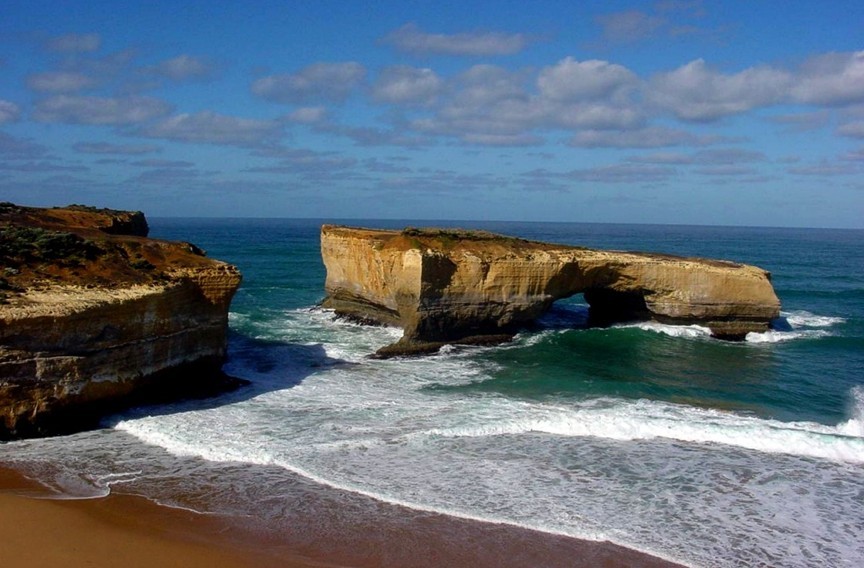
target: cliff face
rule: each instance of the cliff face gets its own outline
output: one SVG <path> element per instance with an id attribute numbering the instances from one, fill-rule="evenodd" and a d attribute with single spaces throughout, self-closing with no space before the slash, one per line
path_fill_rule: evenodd
<path id="1" fill-rule="evenodd" d="M 146 239 L 147 225 L 143 215 L 103 210 L 21 208 L 3 204 L 0 208 L 0 260 L 2 267 L 0 306 L 0 438 L 69 431 L 95 425 L 103 413 L 143 401 L 218 391 L 229 383 L 220 371 L 226 347 L 228 306 L 241 280 L 237 268 L 208 258 L 193 245 Z"/>
<path id="2" fill-rule="evenodd" d="M 346 316 L 404 327 L 404 335 L 400 346 L 383 354 L 426 349 L 425 344 L 466 341 L 501 334 L 509 334 L 543 314 L 555 300 L 584 292 L 593 323 L 601 324 L 629 320 L 644 320 L 708 326 L 717 337 L 736 339 L 752 331 L 764 331 L 779 314 L 779 304 L 767 272 L 756 267 L 721 261 L 650 254 L 605 251 L 527 241 L 479 232 L 428 230 L 384 231 L 331 226 L 321 228 L 322 255 L 327 272 L 325 305 Z"/>

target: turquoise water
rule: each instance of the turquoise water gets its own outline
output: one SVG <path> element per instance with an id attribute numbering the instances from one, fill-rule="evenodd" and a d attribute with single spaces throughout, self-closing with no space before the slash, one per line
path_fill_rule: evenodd
<path id="1" fill-rule="evenodd" d="M 579 296 L 558 303 L 536 328 L 520 333 L 512 343 L 494 348 L 447 348 L 434 357 L 377 361 L 366 356 L 400 337 L 400 330 L 351 325 L 316 307 L 323 295 L 324 270 L 318 246 L 318 220 L 200 220 L 152 219 L 152 236 L 191 241 L 241 268 L 245 280 L 232 305 L 229 373 L 252 380 L 252 386 L 217 400 L 137 410 L 110 420 L 104 430 L 61 438 L 0 445 L 0 455 L 37 475 L 61 493 L 73 496 L 99 495 L 117 486 L 171 504 L 202 510 L 255 515 L 287 531 L 303 509 L 301 493 L 321 490 L 352 512 L 351 498 L 585 538 L 605 539 L 695 566 L 858 566 L 864 559 L 864 304 L 864 235 L 863 231 L 522 223 L 430 223 L 436 225 L 473 227 L 539 240 L 625 250 L 643 250 L 720 258 L 755 264 L 771 271 L 783 308 L 774 330 L 738 343 L 719 342 L 697 327 L 642 324 L 586 329 L 586 307 Z M 424 222 L 363 221 L 362 225 L 399 228 Z"/>

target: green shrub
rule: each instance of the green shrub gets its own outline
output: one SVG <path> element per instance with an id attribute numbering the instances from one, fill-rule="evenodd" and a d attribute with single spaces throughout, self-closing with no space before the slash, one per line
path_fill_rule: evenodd
<path id="1" fill-rule="evenodd" d="M 34 260 L 79 262 L 85 259 L 93 259 L 104 252 L 93 242 L 71 233 L 31 227 L 22 227 L 9 225 L 0 230 L 0 261 L 8 264 L 23 263 L 29 262 Z"/>

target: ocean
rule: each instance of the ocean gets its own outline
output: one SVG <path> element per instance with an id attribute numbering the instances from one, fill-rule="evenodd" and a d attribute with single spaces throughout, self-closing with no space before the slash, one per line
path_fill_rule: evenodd
<path id="1" fill-rule="evenodd" d="M 137 409 L 106 419 L 104 429 L 67 436 L 0 444 L 0 460 L 42 481 L 62 498 L 89 498 L 117 491 L 142 495 L 168 505 L 239 518 L 251 530 L 286 535 L 313 548 L 336 534 L 346 548 L 370 546 L 369 525 L 392 531 L 405 517 L 440 514 L 481 523 L 495 523 L 581 539 L 604 540 L 692 566 L 861 566 L 864 561 L 864 230 L 842 230 L 503 222 L 342 221 L 369 227 L 435 226 L 477 228 L 531 239 L 609 249 L 650 251 L 725 259 L 758 265 L 770 271 L 783 310 L 773 329 L 736 343 L 713 340 L 704 328 L 640 323 L 590 330 L 582 296 L 559 301 L 536 327 L 518 334 L 513 342 L 495 347 L 447 347 L 435 356 L 375 361 L 367 355 L 399 338 L 402 330 L 355 325 L 319 308 L 325 275 L 319 248 L 320 220 L 150 219 L 152 237 L 190 241 L 240 268 L 245 279 L 231 307 L 228 373 L 251 381 L 252 385 L 217 398 Z M 351 536 L 351 527 L 363 525 L 364 533 Z"/>

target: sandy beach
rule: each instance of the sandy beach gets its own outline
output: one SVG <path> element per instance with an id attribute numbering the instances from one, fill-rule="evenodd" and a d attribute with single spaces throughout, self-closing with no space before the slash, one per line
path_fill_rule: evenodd
<path id="1" fill-rule="evenodd" d="M 158 566 L 234 568 L 260 566 L 299 568 L 347 566 L 476 566 L 666 567 L 677 565 L 612 544 L 577 540 L 504 526 L 483 524 L 440 516 L 417 519 L 411 533 L 388 532 L 388 551 L 375 547 L 368 551 L 350 550 L 335 540 L 328 549 L 316 546 L 309 557 L 297 550 L 302 544 L 238 535 L 228 519 L 162 506 L 138 496 L 115 494 L 103 498 L 71 500 L 54 499 L 36 483 L 12 470 L 0 467 L 0 546 L 5 566 L 49 567 L 58 566 L 101 568 L 121 566 L 125 568 Z M 424 535 L 425 553 L 414 555 L 412 542 L 418 534 Z M 379 527 L 368 526 L 369 535 L 377 534 Z"/>
<path id="2" fill-rule="evenodd" d="M 34 482 L 8 469 L 0 468 L 0 547 L 4 566 L 53 567 L 60 566 L 101 568 L 122 566 L 131 568 L 156 566 L 193 568 L 275 566 L 291 568 L 332 566 L 326 563 L 318 563 L 276 549 L 262 550 L 257 546 L 242 547 L 223 536 L 231 528 L 218 518 L 160 506 L 141 497 L 118 495 L 97 499 L 69 500 L 49 499 L 44 489 Z"/>

